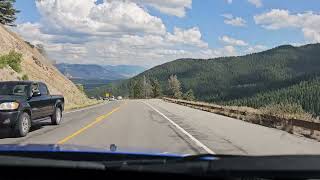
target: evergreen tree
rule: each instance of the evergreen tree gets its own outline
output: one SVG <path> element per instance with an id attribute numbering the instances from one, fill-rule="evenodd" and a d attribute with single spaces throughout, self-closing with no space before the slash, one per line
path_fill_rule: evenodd
<path id="1" fill-rule="evenodd" d="M 150 80 L 145 77 L 147 76 L 143 76 L 143 98 L 150 98 L 152 95 L 152 88 Z"/>
<path id="2" fill-rule="evenodd" d="M 188 90 L 183 96 L 183 98 L 184 100 L 193 101 L 196 99 L 195 97 L 192 89 Z"/>
<path id="3" fill-rule="evenodd" d="M 14 23 L 16 19 L 16 14 L 20 12 L 21 11 L 16 10 L 13 5 L 15 2 L 15 0 L 0 0 L 0 24 L 12 26 L 16 26 L 15 25 Z"/>
<path id="4" fill-rule="evenodd" d="M 162 95 L 162 91 L 161 86 L 158 80 L 156 79 L 152 79 L 151 81 L 152 93 L 152 97 L 155 98 L 160 97 Z"/>
<path id="5" fill-rule="evenodd" d="M 137 99 L 145 98 L 144 84 L 143 79 L 139 79 L 139 80 L 135 82 L 133 89 L 133 92 L 134 98 L 139 98 Z"/>
<path id="6" fill-rule="evenodd" d="M 181 88 L 181 84 L 176 75 L 171 75 L 169 79 L 168 80 L 168 84 L 170 92 L 171 90 L 171 95 L 175 98 L 180 99 L 182 96 Z"/>
<path id="7" fill-rule="evenodd" d="M 134 90 L 134 89 L 136 82 L 135 80 L 131 80 L 128 84 L 129 94 L 129 98 L 135 98 L 134 95 L 135 95 Z"/>

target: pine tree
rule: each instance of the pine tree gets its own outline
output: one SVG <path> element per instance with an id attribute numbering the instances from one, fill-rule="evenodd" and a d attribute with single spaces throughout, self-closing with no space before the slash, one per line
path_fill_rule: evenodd
<path id="1" fill-rule="evenodd" d="M 150 80 L 144 76 L 143 79 L 144 96 L 144 98 L 148 98 L 152 97 L 152 86 Z"/>
<path id="2" fill-rule="evenodd" d="M 16 14 L 20 12 L 21 11 L 16 10 L 13 5 L 15 2 L 15 0 L 0 0 L 0 24 L 11 26 L 15 26 L 14 21 L 15 23 L 16 18 Z"/>
<path id="3" fill-rule="evenodd" d="M 152 97 L 155 98 L 160 97 L 162 95 L 162 91 L 161 86 L 158 80 L 156 79 L 152 79 L 151 81 L 152 93 Z"/>
<path id="4" fill-rule="evenodd" d="M 194 101 L 196 98 L 195 97 L 192 89 L 188 90 L 183 96 L 183 99 L 190 101 Z"/>
<path id="5" fill-rule="evenodd" d="M 134 95 L 135 95 L 134 91 L 134 87 L 136 83 L 136 81 L 132 80 L 128 83 L 129 95 L 130 98 L 135 98 Z"/>
<path id="6" fill-rule="evenodd" d="M 140 80 L 136 81 L 136 83 L 135 83 L 133 88 L 134 98 L 139 98 L 137 99 L 145 98 L 144 84 L 143 79 L 138 79 Z"/>
<path id="7" fill-rule="evenodd" d="M 176 75 L 171 75 L 169 79 L 168 80 L 168 84 L 170 92 L 171 90 L 171 95 L 175 98 L 180 99 L 182 96 L 181 88 L 181 84 Z"/>

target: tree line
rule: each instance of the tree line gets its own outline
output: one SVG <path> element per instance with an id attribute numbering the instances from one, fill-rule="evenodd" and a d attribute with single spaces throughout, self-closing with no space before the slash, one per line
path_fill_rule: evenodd
<path id="1" fill-rule="evenodd" d="M 164 95 L 162 87 L 158 79 L 156 78 L 147 78 L 146 76 L 142 76 L 142 78 L 134 79 L 135 80 L 130 80 L 128 84 L 129 93 L 129 97 L 132 98 L 158 98 Z M 183 93 L 181 88 L 181 84 L 176 75 L 171 75 L 167 81 L 168 87 L 166 96 L 173 97 L 173 98 L 189 100 L 191 101 L 196 99 L 195 98 L 193 92 L 191 89 L 184 93 Z"/>
<path id="2" fill-rule="evenodd" d="M 226 105 L 241 106 L 247 106 L 257 108 L 262 108 L 266 106 L 266 104 L 297 104 L 301 106 L 305 110 L 317 116 L 320 116 L 320 77 L 315 77 L 298 83 L 288 87 L 275 90 L 261 93 L 259 93 L 251 97 L 247 98 L 236 99 L 231 101 L 226 102 L 222 103 Z"/>

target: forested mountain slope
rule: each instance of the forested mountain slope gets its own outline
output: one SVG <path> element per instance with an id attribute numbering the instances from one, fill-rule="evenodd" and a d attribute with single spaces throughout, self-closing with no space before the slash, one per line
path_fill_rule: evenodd
<path id="1" fill-rule="evenodd" d="M 244 105 L 252 106 L 257 108 L 271 103 L 288 102 L 295 102 L 301 104 L 308 111 L 320 114 L 319 101 L 314 101 L 315 96 L 320 94 L 318 74 L 320 76 L 320 44 L 311 44 L 306 46 L 296 47 L 288 45 L 278 47 L 262 52 L 239 57 L 224 57 L 212 59 L 179 59 L 153 68 L 117 86 L 121 88 L 114 90 L 119 92 L 124 93 L 124 89 L 128 89 L 128 84 L 133 81 L 140 79 L 144 76 L 150 79 L 158 79 L 161 85 L 164 94 L 168 94 L 168 79 L 170 75 L 176 74 L 181 83 L 183 92 L 192 89 L 195 95 L 198 100 L 223 104 Z"/>

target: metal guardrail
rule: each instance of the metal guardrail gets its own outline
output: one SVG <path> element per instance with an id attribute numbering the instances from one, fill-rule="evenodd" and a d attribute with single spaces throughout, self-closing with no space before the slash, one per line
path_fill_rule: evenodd
<path id="1" fill-rule="evenodd" d="M 240 115 L 241 116 L 242 120 L 257 124 L 263 125 L 268 127 L 272 127 L 284 130 L 291 133 L 293 132 L 293 126 L 298 127 L 310 130 L 310 134 L 313 134 L 313 130 L 320 131 L 320 123 L 296 119 L 288 119 L 275 116 L 256 113 L 249 112 L 242 110 L 238 110 L 225 107 L 217 105 L 206 103 L 189 101 L 177 99 L 167 98 L 165 97 L 162 99 L 168 102 L 179 104 L 197 109 L 214 113 L 238 119 Z M 253 119 L 249 120 L 246 120 L 245 117 L 246 115 L 252 116 Z"/>

